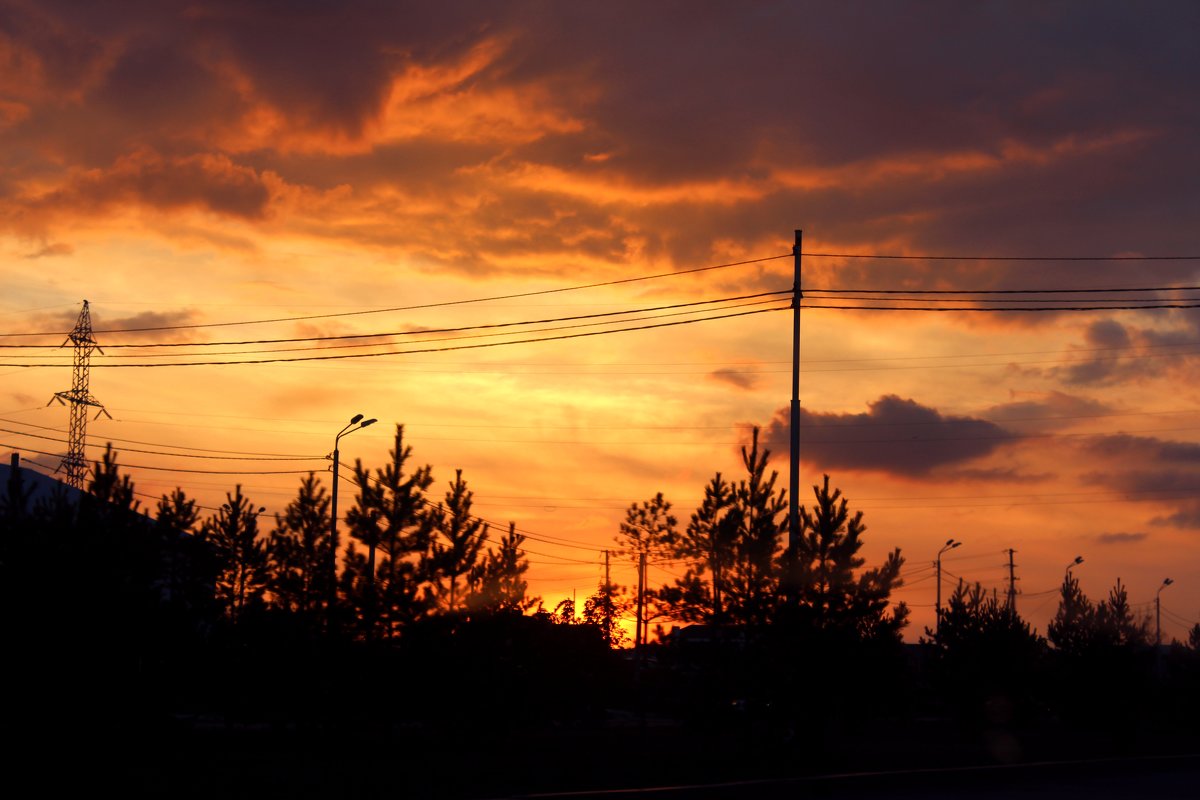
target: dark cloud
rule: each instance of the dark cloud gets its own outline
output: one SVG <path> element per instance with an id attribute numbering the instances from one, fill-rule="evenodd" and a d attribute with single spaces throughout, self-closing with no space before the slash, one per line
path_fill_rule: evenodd
<path id="1" fill-rule="evenodd" d="M 800 433 L 801 458 L 822 470 L 844 469 L 886 472 L 902 476 L 915 476 L 962 465 L 989 455 L 1001 447 L 1022 438 L 984 419 L 943 415 L 937 410 L 894 395 L 887 395 L 870 404 L 868 412 L 859 414 L 815 413 L 801 408 Z M 764 440 L 774 453 L 789 453 L 789 411 L 782 408 L 765 428 Z"/>
<path id="2" fill-rule="evenodd" d="M 1150 520 L 1150 524 L 1183 530 L 1200 531 L 1200 501 L 1177 501 L 1178 509 L 1172 513 L 1155 517 Z"/>
<path id="3" fill-rule="evenodd" d="M 1062 376 L 1066 383 L 1072 385 L 1102 385 L 1121 380 L 1128 380 L 1162 367 L 1161 363 L 1152 359 L 1148 362 L 1136 355 L 1122 354 L 1122 350 L 1131 350 L 1134 342 L 1131 332 L 1122 324 L 1114 320 L 1107 319 L 1091 323 L 1085 331 L 1085 340 L 1088 357 L 1079 363 L 1070 365 L 1062 370 Z"/>
<path id="4" fill-rule="evenodd" d="M 1107 415 L 1116 411 L 1112 406 L 1093 399 L 1051 390 L 1032 399 L 1022 399 L 991 407 L 980 414 L 983 418 L 998 423 L 1022 423 L 1023 427 L 1041 429 L 1058 429 L 1071 424 L 1070 420 Z"/>
<path id="5" fill-rule="evenodd" d="M 130 202 L 165 210 L 187 207 L 199 207 L 219 214 L 250 219 L 262 218 L 266 214 L 270 193 L 261 176 L 252 169 L 235 163 L 227 157 L 200 154 L 179 158 L 164 158 L 154 153 L 140 152 L 117 162 L 111 169 L 103 171 L 93 170 L 81 174 L 65 187 L 37 200 L 36 204 L 43 212 L 56 215 L 75 213 L 94 214 L 114 205 Z"/>
<path id="6" fill-rule="evenodd" d="M 1091 437 L 1079 444 L 1081 458 L 1097 467 L 1081 476 L 1084 483 L 1101 486 L 1118 493 L 1131 501 L 1143 501 L 1173 507 L 1173 511 L 1153 517 L 1150 524 L 1184 529 L 1200 529 L 1200 500 L 1194 499 L 1200 496 L 1200 444 L 1124 434 Z"/>
<path id="7" fill-rule="evenodd" d="M 1149 533 L 1141 532 L 1132 533 L 1128 532 L 1112 532 L 1108 533 L 1102 533 L 1095 536 L 1095 541 L 1100 544 L 1121 544 L 1137 542 L 1141 542 L 1145 540 L 1149 537 Z"/>
<path id="8" fill-rule="evenodd" d="M 75 249 L 69 244 L 62 242 L 51 242 L 44 244 L 36 250 L 25 255 L 24 258 L 29 259 L 37 259 L 47 257 L 72 255 Z"/>
<path id="9" fill-rule="evenodd" d="M 107 345 L 144 341 L 165 342 L 188 342 L 203 339 L 201 332 L 193 330 L 160 330 L 164 328 L 174 328 L 196 324 L 202 320 L 202 316 L 197 310 L 181 309 L 170 311 L 147 311 L 125 316 L 117 316 L 110 314 L 104 303 L 89 303 L 89 313 L 95 338 L 102 349 Z M 76 326 L 81 311 L 78 307 L 52 314 L 42 314 L 30 326 L 40 330 L 59 330 L 64 335 Z"/>
<path id="10" fill-rule="evenodd" d="M 0 26 L 33 77 L 19 113 L 0 135 L 2 174 L 70 188 L 76 166 L 106 171 L 129 154 L 151 149 L 198 188 L 186 193 L 175 180 L 147 175 L 150 185 L 90 188 L 170 209 L 194 204 L 247 219 L 261 219 L 266 198 L 254 179 L 269 168 L 293 186 L 397 187 L 431 201 L 420 225 L 394 224 L 393 208 L 376 208 L 378 223 L 294 222 L 316 236 L 359 236 L 368 244 L 428 255 L 433 263 L 465 269 L 520 269 L 521 256 L 573 251 L 618 263 L 635 256 L 694 266 L 713 260 L 730 241 L 754 248 L 788 244 L 792 228 L 803 227 L 812 241 L 873 248 L 883 241 L 919 251 L 982 253 L 1172 252 L 1192 246 L 1194 235 L 1180 220 L 1198 216 L 1200 114 L 1191 100 L 1200 57 L 1193 41 L 1200 11 L 1186 4 L 1067 3 L 1016 10 L 981 4 L 675 4 L 272 2 L 81 4 L 49 1 L 10 11 Z M 916 263 L 889 264 L 885 283 L 909 286 L 1044 287 L 1085 278 L 1091 285 L 1126 283 L 1127 264 L 1051 265 Z M 461 115 L 448 131 L 421 128 L 435 100 L 484 97 L 539 98 L 553 116 L 579 122 L 568 130 L 536 123 L 520 141 L 490 140 L 488 119 Z M 399 115 L 413 121 L 413 141 L 366 142 L 399 77 L 434 75 L 401 104 Z M 285 135 L 313 137 L 308 151 L 254 138 L 266 118 Z M 849 285 L 880 285 L 880 266 L 866 261 L 841 269 Z M 568 191 L 553 182 L 519 183 L 527 169 L 560 171 L 584 183 Z M 187 160 L 201 154 L 245 168 L 244 182 L 227 169 L 224 181 Z M 1138 277 L 1156 282 L 1192 273 L 1190 266 L 1146 264 Z M 436 247 L 419 231 L 438 216 L 459 245 Z M 1073 370 L 1076 383 L 1115 379 L 1098 360 Z M 635 193 L 707 183 L 709 191 L 645 197 Z M 325 133 L 353 146 L 313 157 Z M 590 183 L 631 191 L 628 197 L 587 192 Z"/>
<path id="11" fill-rule="evenodd" d="M 755 374 L 743 371 L 727 368 L 723 368 L 714 371 L 709 374 L 710 378 L 716 381 L 728 384 L 740 389 L 753 389 L 759 384 L 759 380 Z"/>
<path id="12" fill-rule="evenodd" d="M 1165 440 L 1152 437 L 1138 436 L 1127 434 L 1101 435 L 1090 439 L 1084 445 L 1084 451 L 1095 457 L 1159 464 L 1195 465 L 1200 468 L 1200 444 Z"/>

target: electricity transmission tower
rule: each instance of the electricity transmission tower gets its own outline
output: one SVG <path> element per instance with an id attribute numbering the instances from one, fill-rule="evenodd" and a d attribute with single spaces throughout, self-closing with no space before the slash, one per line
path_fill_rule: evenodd
<path id="1" fill-rule="evenodd" d="M 74 347 L 73 370 L 73 384 L 70 391 L 56 392 L 50 403 L 57 399 L 61 404 L 70 406 L 70 426 L 68 451 L 57 469 L 65 472 L 66 482 L 74 488 L 82 490 L 88 464 L 84 451 L 87 420 L 87 406 L 99 408 L 96 419 L 102 414 L 112 418 L 100 402 L 89 393 L 90 358 L 93 351 L 98 350 L 103 354 L 93 337 L 88 300 L 84 300 L 75 328 L 70 332 L 64 346 L 70 341 Z"/>

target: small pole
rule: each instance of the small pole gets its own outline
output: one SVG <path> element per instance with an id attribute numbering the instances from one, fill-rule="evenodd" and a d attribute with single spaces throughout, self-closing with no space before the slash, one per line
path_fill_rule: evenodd
<path id="1" fill-rule="evenodd" d="M 645 634 L 645 627 L 643 622 L 644 612 L 644 592 L 646 561 L 646 552 L 639 553 L 638 576 L 637 611 L 637 616 L 635 634 L 635 648 L 640 652 L 641 647 L 644 642 Z"/>
<path id="2" fill-rule="evenodd" d="M 935 613 L 935 635 L 939 632 L 940 628 L 941 606 L 941 555 L 939 552 L 936 562 L 936 590 Z"/>
<path id="3" fill-rule="evenodd" d="M 1155 639 L 1157 647 L 1161 645 L 1161 614 L 1160 595 L 1156 595 L 1155 603 L 1156 607 L 1156 635 Z"/>
<path id="4" fill-rule="evenodd" d="M 1011 548 L 1008 549 L 1009 560 L 1008 564 L 1010 584 L 1008 594 L 1008 607 L 1011 613 L 1016 613 L 1015 600 L 1016 595 L 1015 582 L 1015 567 L 1013 559 L 1015 550 Z"/>
<path id="5" fill-rule="evenodd" d="M 336 565 L 338 545 L 338 497 L 339 471 L 339 457 L 338 442 L 335 438 L 335 447 L 332 454 L 331 530 L 329 561 L 328 567 L 329 575 L 327 615 L 327 622 L 332 628 L 337 598 L 337 584 Z"/>

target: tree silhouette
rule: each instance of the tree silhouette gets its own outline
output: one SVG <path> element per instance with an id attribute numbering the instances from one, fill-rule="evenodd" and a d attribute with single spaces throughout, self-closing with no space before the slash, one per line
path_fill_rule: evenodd
<path id="1" fill-rule="evenodd" d="M 233 493 L 226 493 L 227 500 L 214 515 L 204 522 L 201 533 L 201 538 L 212 547 L 218 567 L 215 589 L 218 602 L 223 606 L 226 616 L 234 622 L 241 620 L 250 609 L 260 606 L 269 576 L 268 563 L 265 541 L 258 536 L 258 516 L 264 509 L 255 509 L 242 492 L 242 487 L 238 483 Z"/>
<path id="2" fill-rule="evenodd" d="M 618 554 L 628 556 L 638 568 L 639 590 L 634 602 L 635 622 L 635 647 L 645 643 L 650 621 L 667 615 L 666 606 L 660 599 L 655 591 L 646 585 L 644 566 L 653 559 L 671 559 L 678 545 L 677 519 L 671 512 L 671 504 L 660 491 L 651 500 L 631 504 L 619 528 L 619 535 L 614 538 L 619 547 Z"/>
<path id="3" fill-rule="evenodd" d="M 1012 609 L 984 591 L 979 583 L 969 588 L 961 579 L 943 613 L 936 631 L 926 630 L 922 642 L 932 648 L 939 691 L 959 713 L 969 716 L 984 715 L 985 703 L 1000 700 L 1024 714 L 1031 713 L 1036 707 L 1046 652 L 1046 642 Z"/>
<path id="4" fill-rule="evenodd" d="M 538 603 L 537 599 L 526 597 L 528 586 L 524 576 L 529 567 L 521 547 L 525 540 L 524 536 L 516 532 L 514 523 L 510 523 L 509 530 L 500 540 L 498 549 L 489 548 L 485 558 L 478 562 L 471 572 L 469 578 L 472 594 L 468 601 L 470 609 L 488 613 L 509 612 L 523 613 Z"/>
<path id="5" fill-rule="evenodd" d="M 830 477 L 825 475 L 821 487 L 813 486 L 816 504 L 810 508 L 800 507 L 802 532 L 798 544 L 798 552 L 790 557 L 788 567 L 794 576 L 797 595 L 804 612 L 818 628 L 839 628 L 853 633 L 860 638 L 897 638 L 907 619 L 907 606 L 901 602 L 888 612 L 890 594 L 903 583 L 898 574 L 904 562 L 898 549 L 890 553 L 882 566 L 855 574 L 866 562 L 859 554 L 866 528 L 861 510 L 850 515 L 847 501 L 838 489 L 830 490 Z"/>
<path id="6" fill-rule="evenodd" d="M 156 512 L 156 520 L 160 527 L 184 534 L 192 534 L 200 516 L 195 500 L 188 498 L 185 492 L 179 488 L 175 488 L 170 495 L 164 494 L 157 503 Z"/>
<path id="7" fill-rule="evenodd" d="M 765 473 L 770 451 L 759 449 L 759 429 L 754 428 L 750 450 L 741 447 L 742 460 L 747 475 L 732 488 L 732 505 L 728 513 L 734 518 L 726 523 L 731 529 L 720 531 L 720 537 L 733 539 L 732 558 L 725 571 L 728 577 L 723 586 L 723 612 L 730 621 L 751 625 L 761 625 L 771 621 L 778 604 L 779 590 L 779 573 L 776 560 L 781 548 L 781 537 L 786 529 L 786 496 L 783 489 L 776 490 L 777 472 Z"/>
<path id="8" fill-rule="evenodd" d="M 1152 638 L 1150 631 L 1150 618 L 1144 617 L 1140 620 L 1136 619 L 1129 604 L 1126 588 L 1118 578 L 1106 601 L 1102 601 L 1097 607 L 1095 620 L 1096 630 L 1095 634 L 1096 644 L 1112 647 L 1130 646 L 1135 647 L 1150 645 Z"/>
<path id="9" fill-rule="evenodd" d="M 190 610 L 200 609 L 210 604 L 213 592 L 216 565 L 210 548 L 203 543 L 195 531 L 200 515 L 195 500 L 189 498 L 182 489 L 176 488 L 169 495 L 163 494 L 157 504 L 155 530 L 162 549 L 162 578 L 169 603 Z"/>
<path id="10" fill-rule="evenodd" d="M 95 498 L 108 513 L 127 512 L 137 512 L 141 502 L 136 499 L 134 485 L 129 476 L 120 472 L 117 461 L 117 454 L 110 443 L 106 443 L 106 448 L 100 462 L 94 462 L 88 489 L 90 496 Z"/>
<path id="11" fill-rule="evenodd" d="M 701 506 L 692 515 L 685 532 L 678 540 L 674 555 L 689 562 L 684 575 L 672 586 L 664 587 L 660 594 L 670 608 L 672 616 L 683 621 L 721 624 L 725 623 L 724 598 L 727 576 L 736 558 L 741 515 L 731 512 L 734 505 L 734 489 L 717 473 L 707 486 Z"/>
<path id="12" fill-rule="evenodd" d="M 484 521 L 472 515 L 473 492 L 468 489 L 460 468 L 445 495 L 444 504 L 440 503 L 429 515 L 433 535 L 426 563 L 426 574 L 430 583 L 431 599 L 441 610 L 452 613 L 465 609 L 470 578 L 477 568 L 480 552 L 488 537 L 488 526 Z"/>
<path id="13" fill-rule="evenodd" d="M 316 475 L 310 472 L 302 482 L 296 497 L 288 504 L 283 515 L 276 515 L 276 526 L 271 535 L 268 547 L 268 554 L 271 567 L 271 579 L 268 588 L 277 607 L 299 614 L 311 622 L 313 615 L 327 599 L 330 593 L 328 568 L 331 543 L 329 511 L 330 499 Z"/>
<path id="14" fill-rule="evenodd" d="M 1047 630 L 1048 639 L 1059 652 L 1080 655 L 1086 652 L 1091 646 L 1095 635 L 1096 625 L 1096 610 L 1091 602 L 1082 591 L 1077 578 L 1067 572 L 1060 590 L 1060 601 L 1055 616 L 1049 624 Z"/>
<path id="15" fill-rule="evenodd" d="M 356 503 L 344 516 L 352 539 L 366 545 L 366 555 L 360 554 L 351 541 L 348 551 L 341 586 L 356 608 L 367 635 L 371 635 L 377 625 L 382 625 L 385 635 L 391 636 L 405 624 L 422 616 L 428 608 L 418 567 L 428 548 L 431 536 L 431 517 L 426 511 L 425 492 L 433 481 L 431 468 L 427 465 L 407 475 L 405 470 L 413 449 L 404 443 L 402 425 L 397 425 L 389 464 L 373 475 L 357 461 L 355 467 L 355 480 L 358 487 Z M 383 554 L 376 566 L 376 551 Z"/>
<path id="16" fill-rule="evenodd" d="M 628 609 L 629 603 L 621 598 L 621 588 L 614 584 L 601 582 L 594 593 L 585 600 L 582 614 L 584 622 L 598 628 L 606 644 L 611 648 L 620 647 L 629 637 L 620 624 L 621 617 Z"/>

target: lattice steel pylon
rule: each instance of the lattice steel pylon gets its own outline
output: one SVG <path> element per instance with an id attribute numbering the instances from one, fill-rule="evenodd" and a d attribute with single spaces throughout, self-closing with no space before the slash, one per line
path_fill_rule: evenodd
<path id="1" fill-rule="evenodd" d="M 56 393 L 48 405 L 56 400 L 70 407 L 69 449 L 56 471 L 63 470 L 66 475 L 66 482 L 74 488 L 82 490 L 89 463 L 84 453 L 88 407 L 98 407 L 97 420 L 101 414 L 112 418 L 102 404 L 90 394 L 89 385 L 90 359 L 92 352 L 100 349 L 93 337 L 88 300 L 85 299 L 75 327 L 69 334 L 64 346 L 70 341 L 74 347 L 73 370 L 73 384 L 71 390 Z"/>

